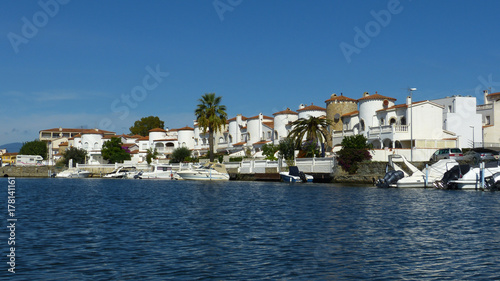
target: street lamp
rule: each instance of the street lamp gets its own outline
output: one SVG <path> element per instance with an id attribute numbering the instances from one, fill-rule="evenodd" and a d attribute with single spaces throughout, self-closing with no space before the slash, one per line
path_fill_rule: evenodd
<path id="1" fill-rule="evenodd" d="M 475 148 L 475 144 L 474 133 L 474 126 L 470 126 L 470 129 L 471 127 L 473 132 L 472 137 L 472 147 Z"/>
<path id="2" fill-rule="evenodd" d="M 410 112 L 410 136 L 411 140 L 410 144 L 411 152 L 411 160 L 409 161 L 413 161 L 413 121 L 412 123 L 413 116 L 412 111 L 413 105 L 412 92 L 418 90 L 415 88 L 409 88 L 410 94 L 410 107 L 411 105 Z"/>

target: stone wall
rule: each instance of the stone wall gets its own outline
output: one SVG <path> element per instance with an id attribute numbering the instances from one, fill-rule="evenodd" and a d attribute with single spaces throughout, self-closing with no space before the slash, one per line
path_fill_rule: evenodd
<path id="1" fill-rule="evenodd" d="M 0 177 L 49 177 L 52 173 L 56 173 L 61 171 L 64 169 L 50 166 L 8 166 L 0 168 Z"/>

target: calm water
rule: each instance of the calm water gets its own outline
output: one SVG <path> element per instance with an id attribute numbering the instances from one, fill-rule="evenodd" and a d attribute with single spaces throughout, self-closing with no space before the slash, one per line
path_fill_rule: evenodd
<path id="1" fill-rule="evenodd" d="M 203 183 L 199 182 L 81 179 L 18 179 L 16 183 L 16 207 L 18 220 L 16 231 L 16 275 L 7 272 L 8 234 L 6 229 L 7 179 L 0 179 L 2 217 L 0 278 L 11 277 L 20 280 L 154 280 L 251 280 L 340 280 L 345 279 L 392 280 L 453 280 L 462 279 L 487 280 L 500 279 L 500 193 L 413 189 L 382 189 L 325 184 L 293 184 L 258 182 Z"/>

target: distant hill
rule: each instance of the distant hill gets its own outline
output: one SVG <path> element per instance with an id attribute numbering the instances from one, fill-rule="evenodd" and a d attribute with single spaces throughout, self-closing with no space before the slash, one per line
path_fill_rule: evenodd
<path id="1" fill-rule="evenodd" d="M 0 144 L 0 149 L 7 149 L 7 152 L 14 153 L 19 152 L 19 151 L 23 145 L 24 144 L 19 142 L 17 143 L 12 143 L 1 145 Z"/>

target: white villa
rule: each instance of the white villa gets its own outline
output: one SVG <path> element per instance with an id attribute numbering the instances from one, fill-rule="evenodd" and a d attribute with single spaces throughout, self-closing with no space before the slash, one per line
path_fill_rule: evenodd
<path id="1" fill-rule="evenodd" d="M 403 104 L 396 104 L 396 99 L 378 94 L 364 93 L 360 99 L 354 99 L 341 95 L 332 94 L 326 102 L 326 109 L 313 104 L 309 105 L 301 104 L 295 112 L 289 108 L 275 113 L 271 117 L 261 114 L 248 118 L 239 114 L 228 120 L 222 131 L 214 134 L 214 143 L 216 152 L 226 152 L 233 156 L 242 156 L 249 152 L 254 156 L 259 156 L 263 145 L 269 143 L 277 144 L 289 135 L 292 128 L 291 123 L 301 118 L 318 117 L 327 118 L 333 122 L 328 131 L 332 132 L 333 145 L 339 145 L 344 137 L 362 133 L 374 147 L 380 149 L 403 148 L 434 149 L 446 147 L 457 147 L 464 148 L 483 143 L 483 130 L 486 142 L 500 143 L 500 131 L 494 129 L 495 120 L 500 125 L 500 113 L 494 114 L 499 109 L 500 93 L 490 94 L 485 93 L 486 105 L 476 106 L 476 99 L 472 97 L 454 96 L 441 99 L 412 102 L 409 96 Z M 58 128 L 40 131 L 40 140 L 48 141 L 51 158 L 56 160 L 59 155 L 59 143 L 64 148 L 72 146 L 85 149 L 88 153 L 88 164 L 104 163 L 101 153 L 103 143 L 113 137 L 119 137 L 131 155 L 132 163 L 144 163 L 148 149 L 154 149 L 166 160 L 175 148 L 186 147 L 192 150 L 194 156 L 201 156 L 208 151 L 208 133 L 203 133 L 195 120 L 193 128 L 187 126 L 179 129 L 166 129 L 157 128 L 149 131 L 149 135 L 145 137 L 124 135 L 118 136 L 113 132 L 96 129 L 68 129 Z"/>
<path id="2" fill-rule="evenodd" d="M 490 94 L 486 89 L 483 93 L 484 93 L 484 105 L 477 105 L 477 112 L 481 114 L 482 118 L 482 128 L 483 142 L 481 146 L 488 147 L 500 147 L 500 130 L 494 126 L 498 123 L 500 126 L 500 92 Z M 479 131 L 479 128 L 475 128 L 476 131 Z M 477 143 L 477 139 L 475 142 Z"/>

